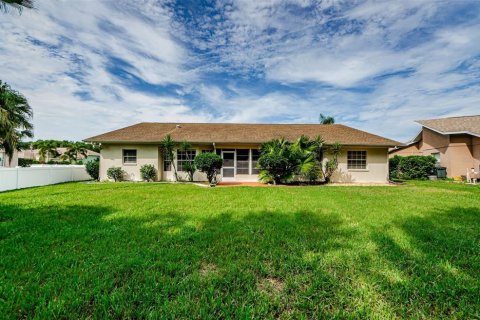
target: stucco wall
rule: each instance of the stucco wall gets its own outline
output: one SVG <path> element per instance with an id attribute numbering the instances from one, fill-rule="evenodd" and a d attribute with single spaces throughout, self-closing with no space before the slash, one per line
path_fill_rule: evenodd
<path id="1" fill-rule="evenodd" d="M 158 171 L 159 167 L 159 147 L 156 145 L 145 145 L 127 144 L 123 145 L 109 144 L 103 144 L 102 147 L 100 161 L 100 181 L 108 180 L 106 172 L 111 167 L 121 167 L 126 173 L 125 180 L 139 181 L 141 180 L 140 171 L 140 167 L 145 164 L 153 164 Z M 123 149 L 137 149 L 137 164 L 123 164 Z"/>
<path id="2" fill-rule="evenodd" d="M 472 149 L 473 161 L 474 167 L 476 171 L 480 171 L 480 137 L 472 137 Z"/>
<path id="3" fill-rule="evenodd" d="M 388 148 L 373 148 L 351 147 L 345 146 L 342 150 L 341 156 L 339 158 L 339 166 L 337 172 L 333 175 L 332 180 L 333 182 L 348 183 L 353 183 L 357 182 L 364 183 L 384 183 L 388 182 Z M 347 152 L 350 150 L 367 151 L 367 169 L 347 169 Z M 324 157 L 329 158 L 328 154 Z"/>
<path id="4" fill-rule="evenodd" d="M 420 150 L 422 153 L 422 155 L 430 155 L 434 153 L 440 153 L 440 166 L 447 167 L 449 166 L 448 156 L 447 158 L 446 154 L 450 141 L 449 135 L 443 135 L 427 128 L 423 128 L 422 135 L 422 141 L 420 141 Z"/>
<path id="5" fill-rule="evenodd" d="M 402 156 L 421 155 L 422 155 L 422 153 L 419 149 L 419 143 L 416 143 L 407 147 L 396 150 L 391 152 L 389 155 L 390 158 L 394 157 L 395 155 Z"/>
<path id="6" fill-rule="evenodd" d="M 466 176 L 468 170 L 475 166 L 474 165 L 472 150 L 472 137 L 469 135 L 450 135 L 450 143 L 445 153 L 447 172 L 448 177 L 453 177 Z"/>
<path id="7" fill-rule="evenodd" d="M 163 171 L 163 163 L 158 145 L 141 145 L 131 144 L 125 145 L 103 144 L 102 148 L 100 162 L 100 180 L 107 180 L 106 172 L 109 167 L 121 167 L 126 173 L 126 180 L 140 181 L 140 167 L 145 164 L 153 164 L 158 171 L 160 180 L 167 180 L 174 181 L 174 176 L 173 171 Z M 343 146 L 342 154 L 339 158 L 339 166 L 338 171 L 331 181 L 338 182 L 348 183 L 352 182 L 383 183 L 388 181 L 388 148 L 371 148 L 351 147 Z M 347 170 L 347 150 L 363 150 L 367 151 L 367 169 L 363 170 Z M 122 149 L 137 149 L 137 165 L 122 164 Z M 236 175 L 236 181 L 258 181 L 258 175 Z M 194 181 L 206 181 L 206 175 L 200 172 L 196 172 L 194 176 Z M 182 180 L 187 180 L 187 176 L 185 172 L 179 172 L 179 175 Z M 202 146 L 196 146 L 197 153 L 206 148 Z M 326 153 L 325 158 L 330 157 Z M 233 149 L 234 146 L 228 146 Z"/>

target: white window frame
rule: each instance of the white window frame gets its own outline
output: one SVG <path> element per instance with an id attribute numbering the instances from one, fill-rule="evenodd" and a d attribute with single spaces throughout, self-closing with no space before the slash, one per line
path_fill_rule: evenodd
<path id="1" fill-rule="evenodd" d="M 137 149 L 122 149 L 122 164 L 125 165 L 130 165 L 134 166 L 137 165 L 138 156 L 138 152 Z M 125 153 L 127 151 L 135 151 L 135 156 L 126 156 Z M 133 158 L 135 159 L 133 163 L 133 161 L 128 161 L 124 160 L 127 158 Z"/>
<path id="2" fill-rule="evenodd" d="M 259 158 L 261 154 L 260 149 L 250 149 L 250 174 L 253 175 L 258 175 L 260 172 L 261 171 L 257 168 L 253 166 L 253 150 L 257 150 L 258 152 L 258 156 Z M 254 173 L 253 170 L 256 170 L 254 169 L 258 170 L 258 173 Z M 257 160 L 256 159 L 258 165 L 258 158 Z"/>
<path id="3" fill-rule="evenodd" d="M 183 162 L 189 161 L 186 159 L 179 160 L 179 155 L 182 153 L 187 153 L 189 152 L 194 153 L 193 156 L 193 158 L 191 160 L 193 161 L 195 157 L 198 153 L 197 149 L 190 149 L 186 150 L 177 150 L 176 155 L 176 161 L 177 167 L 176 167 L 178 172 L 187 172 L 180 169 L 183 169 Z M 182 163 L 182 165 L 179 164 Z"/>
<path id="4" fill-rule="evenodd" d="M 347 170 L 352 171 L 368 171 L 368 152 L 365 150 L 348 150 L 347 153 Z M 363 168 L 357 168 L 359 167 L 351 168 L 349 162 L 350 161 L 363 161 L 361 160 L 365 160 L 365 167 Z M 365 159 L 358 158 L 352 159 L 350 159 L 349 154 L 352 153 L 365 153 Z"/>

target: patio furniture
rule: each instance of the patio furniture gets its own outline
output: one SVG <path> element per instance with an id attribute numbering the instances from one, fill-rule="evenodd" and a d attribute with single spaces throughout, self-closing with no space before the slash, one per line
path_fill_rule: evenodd
<path id="1" fill-rule="evenodd" d="M 474 168 L 470 168 L 472 169 L 467 170 L 467 182 L 473 183 L 477 183 L 480 182 L 480 172 L 476 172 Z"/>

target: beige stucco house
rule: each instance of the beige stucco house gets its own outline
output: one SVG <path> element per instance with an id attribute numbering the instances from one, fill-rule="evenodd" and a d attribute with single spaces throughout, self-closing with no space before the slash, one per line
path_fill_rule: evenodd
<path id="1" fill-rule="evenodd" d="M 414 155 L 432 155 L 436 157 L 439 166 L 447 167 L 447 177 L 455 177 L 466 176 L 468 171 L 474 170 L 478 172 L 480 169 L 480 115 L 475 116 L 469 116 L 424 120 L 415 121 L 422 126 L 420 133 L 411 141 L 404 146 L 397 147 L 390 151 L 390 157 L 397 155 L 403 156 Z"/>
<path id="2" fill-rule="evenodd" d="M 9 159 L 4 150 L 0 148 L 0 168 L 5 167 L 14 167 L 18 166 L 18 152 L 15 151 L 11 160 L 10 162 Z"/>
<path id="3" fill-rule="evenodd" d="M 320 135 L 328 145 L 339 141 L 343 146 L 342 153 L 339 159 L 339 168 L 332 180 L 338 182 L 384 183 L 388 182 L 388 149 L 403 144 L 340 124 L 329 125 L 311 124 L 233 124 L 211 123 L 141 123 L 85 139 L 88 142 L 101 144 L 100 169 L 100 180 L 107 180 L 106 170 L 111 167 L 121 167 L 129 180 L 140 180 L 140 167 L 145 164 L 153 164 L 159 172 L 158 180 L 174 180 L 171 163 L 163 160 L 159 144 L 166 135 L 170 135 L 175 142 L 189 141 L 193 146 L 192 150 L 186 151 L 176 150 L 176 166 L 180 176 L 186 180 L 186 172 L 182 172 L 183 164 L 187 156 L 193 157 L 200 152 L 215 152 L 224 158 L 224 166 L 218 179 L 222 181 L 250 182 L 258 181 L 258 169 L 256 165 L 260 153 L 259 149 L 261 144 L 274 138 L 283 138 L 292 141 L 303 135 L 314 137 Z M 204 174 L 197 172 L 193 178 L 197 181 L 206 181 Z M 330 156 L 325 153 L 325 160 Z"/>

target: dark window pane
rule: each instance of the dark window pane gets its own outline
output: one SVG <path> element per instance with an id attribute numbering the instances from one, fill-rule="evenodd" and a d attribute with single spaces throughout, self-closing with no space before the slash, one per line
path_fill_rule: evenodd
<path id="1" fill-rule="evenodd" d="M 164 160 L 164 171 L 171 171 L 172 169 L 172 165 L 170 160 Z"/>
<path id="2" fill-rule="evenodd" d="M 196 155 L 196 150 L 185 150 L 187 151 L 182 150 L 178 150 L 177 153 L 177 170 L 180 171 L 184 171 L 184 165 L 185 163 L 193 161 Z"/>
<path id="3" fill-rule="evenodd" d="M 239 174 L 249 174 L 249 150 L 247 149 L 237 149 L 236 155 L 237 157 L 237 169 L 236 173 Z"/>
<path id="4" fill-rule="evenodd" d="M 224 152 L 223 155 L 224 162 L 223 166 L 226 167 L 234 167 L 234 153 L 232 152 Z"/>
<path id="5" fill-rule="evenodd" d="M 137 150 L 123 150 L 123 163 L 126 164 L 136 164 L 137 158 Z"/>
<path id="6" fill-rule="evenodd" d="M 234 176 L 234 168 L 223 168 L 223 177 L 228 178 L 233 178 Z"/>

